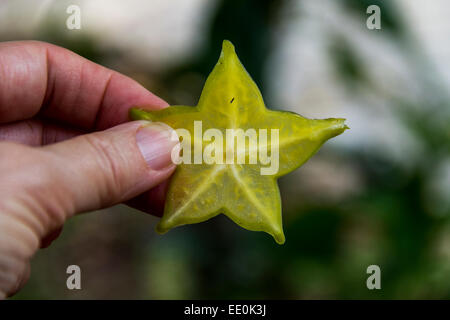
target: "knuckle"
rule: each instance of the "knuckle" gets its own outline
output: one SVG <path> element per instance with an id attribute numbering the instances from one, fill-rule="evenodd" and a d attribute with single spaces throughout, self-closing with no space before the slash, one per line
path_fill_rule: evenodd
<path id="1" fill-rule="evenodd" d="M 38 243 L 38 236 L 30 227 L 28 223 L 19 217 L 15 217 L 14 212 L 8 211 L 6 215 L 0 216 L 0 271 L 0 298 L 12 295 L 18 291 L 23 285 L 27 279 L 29 274 L 29 261 L 37 249 Z"/>
<path id="2" fill-rule="evenodd" d="M 66 213 L 63 204 L 67 197 L 62 195 L 66 189 L 63 187 L 55 188 L 55 182 L 58 178 L 58 170 L 55 170 L 51 157 L 40 149 L 13 143 L 0 143 L 0 153 L 7 153 L 8 157 L 0 157 L 0 219 L 2 213 L 8 212 L 11 216 L 16 218 L 30 230 L 39 235 L 44 229 L 55 224 L 59 225 L 63 223 Z M 57 202 L 52 203 L 57 198 Z"/>
<path id="3" fill-rule="evenodd" d="M 94 133 L 95 134 L 85 135 L 86 140 L 92 149 L 95 158 L 97 162 L 97 166 L 100 170 L 100 175 L 99 175 L 101 186 L 101 191 L 104 193 L 101 198 L 117 197 L 121 192 L 123 188 L 122 169 L 122 160 L 120 153 L 113 144 L 103 138 L 99 135 Z"/>

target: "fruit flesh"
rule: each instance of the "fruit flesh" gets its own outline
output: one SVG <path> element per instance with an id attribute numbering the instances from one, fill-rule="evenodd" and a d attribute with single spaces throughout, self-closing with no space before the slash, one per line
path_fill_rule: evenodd
<path id="1" fill-rule="evenodd" d="M 274 174 L 262 175 L 261 167 L 266 167 L 260 163 L 249 164 L 249 157 L 251 150 L 250 142 L 246 141 L 245 148 L 231 150 L 234 163 L 193 164 L 181 163 L 177 168 L 170 182 L 166 200 L 164 214 L 156 229 L 161 234 L 177 226 L 205 221 L 220 213 L 225 214 L 239 225 L 249 230 L 266 232 L 272 235 L 277 243 L 282 244 L 286 240 L 282 228 L 281 203 L 276 179 L 296 169 L 309 159 L 325 141 L 340 134 L 348 128 L 344 123 L 345 119 L 308 119 L 291 112 L 273 111 L 265 107 L 260 91 L 240 62 L 231 43 L 225 40 L 219 60 L 208 78 L 197 106 L 172 106 L 162 110 L 150 111 L 134 108 L 130 110 L 130 117 L 134 120 L 144 120 L 164 122 L 175 129 L 185 129 L 194 137 L 195 132 L 194 121 L 201 121 L 203 132 L 209 129 L 218 129 L 225 137 L 227 129 L 254 129 L 257 133 L 256 138 L 260 141 L 261 136 L 259 129 L 266 129 L 268 133 L 273 129 L 278 130 L 279 168 Z M 181 142 L 194 153 L 197 147 L 203 152 L 208 144 L 201 138 Z M 270 154 L 275 151 L 272 147 L 270 136 L 265 144 L 253 144 L 254 151 Z M 237 158 L 240 154 L 245 156 L 246 163 L 238 164 Z M 225 161 L 227 149 L 223 147 L 224 153 L 218 157 Z"/>

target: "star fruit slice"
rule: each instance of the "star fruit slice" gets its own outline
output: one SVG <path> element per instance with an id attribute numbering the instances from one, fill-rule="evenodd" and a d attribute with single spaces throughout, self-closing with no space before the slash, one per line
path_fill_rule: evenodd
<path id="1" fill-rule="evenodd" d="M 309 159 L 325 141 L 342 133 L 347 127 L 344 123 L 345 119 L 308 119 L 291 112 L 275 111 L 266 108 L 260 91 L 237 57 L 234 47 L 231 42 L 224 40 L 219 60 L 207 80 L 197 106 L 171 106 L 163 110 L 151 111 L 134 108 L 130 109 L 130 117 L 134 120 L 145 120 L 163 122 L 175 129 L 181 136 L 182 157 L 193 159 L 195 151 L 203 152 L 210 145 L 222 147 L 209 154 L 216 161 L 204 161 L 197 163 L 186 161 L 178 165 L 176 170 L 170 181 L 163 216 L 156 228 L 158 233 L 164 233 L 175 226 L 202 222 L 222 213 L 244 228 L 254 231 L 264 231 L 272 235 L 276 242 L 280 244 L 286 242 L 282 227 L 281 204 L 277 178 L 295 170 Z M 257 133 L 246 140 L 245 147 L 238 150 L 226 148 L 226 129 L 240 129 L 245 132 L 249 129 L 254 129 Z M 269 158 L 278 146 L 278 158 L 273 157 L 274 170 L 269 170 L 268 158 L 258 157 L 257 163 L 249 163 L 250 152 L 266 152 Z M 209 142 L 203 135 L 209 129 L 218 129 L 223 135 L 223 141 L 215 136 Z M 194 130 L 194 121 L 201 121 L 202 131 Z M 265 142 L 259 129 L 267 129 L 267 141 Z M 245 156 L 245 163 L 237 161 L 238 155 Z M 184 137 L 179 129 L 191 135 L 190 139 Z M 278 129 L 278 145 L 275 133 L 271 135 L 273 129 Z M 228 164 L 226 156 L 227 150 L 231 154 Z"/>

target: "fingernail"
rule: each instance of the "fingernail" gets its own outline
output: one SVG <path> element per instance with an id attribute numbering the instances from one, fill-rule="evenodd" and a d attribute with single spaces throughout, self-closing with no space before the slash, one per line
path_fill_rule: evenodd
<path id="1" fill-rule="evenodd" d="M 165 168 L 178 161 L 180 146 L 178 136 L 174 130 L 166 124 L 157 122 L 149 122 L 148 125 L 145 125 L 138 130 L 136 137 L 137 144 L 145 160 L 150 168 L 154 170 L 160 170 Z"/>

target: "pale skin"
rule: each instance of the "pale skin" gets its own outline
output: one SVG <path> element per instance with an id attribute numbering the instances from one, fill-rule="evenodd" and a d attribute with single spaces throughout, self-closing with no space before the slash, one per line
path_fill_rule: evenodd
<path id="1" fill-rule="evenodd" d="M 172 133 L 170 128 L 142 121 L 128 122 L 128 109 L 136 105 L 150 109 L 165 108 L 168 104 L 144 88 L 132 79 L 89 61 L 68 50 L 46 43 L 34 41 L 0 42 L 0 299 L 10 296 L 22 288 L 30 275 L 30 260 L 39 248 L 46 247 L 58 236 L 64 223 L 75 214 L 108 207 L 123 202 L 149 213 L 160 215 L 163 207 L 166 183 L 175 168 L 170 158 L 170 152 L 177 143 L 166 139 Z"/>

